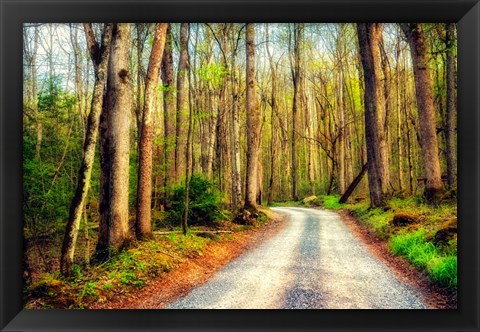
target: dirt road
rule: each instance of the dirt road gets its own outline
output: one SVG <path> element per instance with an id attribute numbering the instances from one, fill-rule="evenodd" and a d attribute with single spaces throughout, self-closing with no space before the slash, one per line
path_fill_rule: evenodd
<path id="1" fill-rule="evenodd" d="M 420 309 L 426 307 L 414 289 L 398 280 L 384 263 L 373 256 L 345 225 L 338 214 L 328 211 L 300 208 L 273 208 L 275 212 L 289 215 L 286 227 L 272 238 L 226 265 L 209 281 L 166 307 L 172 309 L 194 308 L 205 309 L 231 308 L 286 309 L 329 308 L 356 309 L 362 308 L 385 309 Z"/>

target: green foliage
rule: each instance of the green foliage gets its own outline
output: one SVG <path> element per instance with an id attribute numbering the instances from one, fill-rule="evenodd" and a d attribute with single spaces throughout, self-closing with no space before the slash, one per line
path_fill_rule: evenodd
<path id="1" fill-rule="evenodd" d="M 167 92 L 169 91 L 176 92 L 176 88 L 174 86 L 170 86 L 167 84 L 163 84 L 159 85 L 157 89 L 159 93 L 160 92 Z"/>
<path id="2" fill-rule="evenodd" d="M 367 218 L 366 217 L 366 221 L 373 231 L 378 237 L 382 239 L 386 239 L 389 237 L 391 230 L 391 225 L 390 221 L 392 220 L 393 214 L 394 213 L 380 213 Z"/>
<path id="3" fill-rule="evenodd" d="M 197 236 L 189 231 L 185 237 L 183 234 L 173 233 L 168 236 L 168 241 L 177 248 L 184 254 L 188 256 L 197 256 L 204 249 L 206 245 L 210 240 L 210 239 Z"/>
<path id="4" fill-rule="evenodd" d="M 75 188 L 77 171 L 81 161 L 82 137 L 81 130 L 75 129 L 72 124 L 77 120 L 74 110 L 77 101 L 75 96 L 62 88 L 62 82 L 56 77 L 46 83 L 45 88 L 40 92 L 37 100 L 38 110 L 38 119 L 42 125 L 42 137 L 40 155 L 36 156 L 37 131 L 35 114 L 29 112 L 31 106 L 26 106 L 24 114 L 23 147 L 23 191 L 24 195 L 23 206 L 25 224 L 28 231 L 28 235 L 62 230 L 65 221 L 68 217 L 68 210 Z"/>
<path id="5" fill-rule="evenodd" d="M 344 204 L 339 203 L 339 201 L 340 197 L 336 196 L 328 195 L 320 195 L 319 198 L 323 200 L 323 206 L 328 209 L 336 210 L 340 209 L 344 207 Z"/>
<path id="6" fill-rule="evenodd" d="M 208 225 L 213 226 L 218 221 L 224 218 L 221 207 L 220 196 L 219 192 L 215 191 L 213 187 L 213 184 L 202 175 L 198 174 L 193 175 L 189 183 L 189 200 L 188 223 L 190 225 Z M 185 194 L 186 190 L 184 184 L 176 187 L 170 197 L 172 204 L 171 208 L 169 211 L 169 217 L 174 223 L 179 224 L 182 220 L 185 208 Z"/>
<path id="7" fill-rule="evenodd" d="M 410 233 L 406 232 L 392 237 L 389 243 L 390 250 L 395 254 L 404 256 L 410 260 L 415 265 L 427 271 L 432 280 L 443 286 L 450 287 L 456 290 L 457 286 L 457 259 L 456 255 L 447 255 L 443 254 L 436 248 L 434 244 L 425 240 L 425 230 L 421 229 Z"/>
<path id="8" fill-rule="evenodd" d="M 427 264 L 436 254 L 436 250 L 435 246 L 431 243 L 425 241 L 425 230 L 420 230 L 410 233 L 405 233 L 395 236 L 390 239 L 389 246 L 393 254 L 405 256 L 411 260 L 413 264 L 421 268 L 425 268 Z"/>
<path id="9" fill-rule="evenodd" d="M 417 208 L 418 204 L 421 204 L 421 201 L 419 201 L 420 198 L 416 196 L 412 197 L 406 198 L 405 199 L 399 198 L 393 198 L 389 200 L 388 204 L 393 210 L 408 209 L 413 207 Z"/>
<path id="10" fill-rule="evenodd" d="M 81 279 L 83 275 L 82 268 L 80 265 L 76 264 L 75 263 L 72 267 L 72 275 L 71 275 L 73 279 Z"/>
<path id="11" fill-rule="evenodd" d="M 430 261 L 427 267 L 427 270 L 431 278 L 436 282 L 443 286 L 449 287 L 457 290 L 457 255 L 450 255 L 448 256 L 436 257 Z"/>
<path id="12" fill-rule="evenodd" d="M 93 297 L 97 296 L 97 286 L 95 282 L 86 282 L 80 295 L 81 299 L 82 298 L 86 296 L 93 296 Z"/>
<path id="13" fill-rule="evenodd" d="M 103 289 L 107 291 L 109 291 L 113 289 L 113 283 L 109 281 L 110 282 L 106 282 L 103 286 Z"/>
<path id="14" fill-rule="evenodd" d="M 135 273 L 130 271 L 125 271 L 120 274 L 120 282 L 124 285 L 132 285 L 139 288 L 143 287 L 144 284 L 142 280 L 139 280 Z"/>
<path id="15" fill-rule="evenodd" d="M 62 89 L 61 86 L 62 83 L 60 79 L 56 77 L 53 77 L 46 86 L 46 88 L 41 91 L 38 97 L 38 111 L 41 113 L 48 113 L 47 116 L 53 116 L 58 119 L 59 115 L 64 121 L 71 115 L 67 112 L 63 112 L 65 110 L 71 111 L 75 105 L 77 101 L 76 97 L 70 93 Z"/>
<path id="16" fill-rule="evenodd" d="M 353 215 L 360 219 L 365 225 L 371 231 L 378 237 L 382 239 L 387 239 L 391 232 L 391 221 L 393 217 L 393 211 L 388 211 L 386 212 L 382 209 L 378 208 L 370 209 L 368 202 L 361 202 L 354 204 L 345 204 L 346 208 L 351 211 Z"/>
<path id="17" fill-rule="evenodd" d="M 200 79 L 211 84 L 215 89 L 221 86 L 224 76 L 229 72 L 222 63 L 213 63 L 204 66 L 198 69 L 197 72 L 199 75 Z"/>

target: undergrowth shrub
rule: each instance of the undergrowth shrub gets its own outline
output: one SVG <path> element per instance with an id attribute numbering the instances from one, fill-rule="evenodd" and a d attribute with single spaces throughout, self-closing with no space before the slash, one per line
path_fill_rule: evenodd
<path id="1" fill-rule="evenodd" d="M 189 200 L 188 223 L 190 225 L 201 225 L 214 226 L 216 222 L 221 221 L 224 217 L 221 207 L 220 193 L 213 188 L 213 184 L 202 175 L 196 174 L 192 176 L 189 185 Z M 169 220 L 175 224 L 180 224 L 185 210 L 185 197 L 186 189 L 184 184 L 175 188 L 170 198 L 172 205 L 169 211 Z"/>

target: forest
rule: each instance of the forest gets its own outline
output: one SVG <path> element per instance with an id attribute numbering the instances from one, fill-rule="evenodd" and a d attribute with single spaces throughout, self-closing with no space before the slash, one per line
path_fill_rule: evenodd
<path id="1" fill-rule="evenodd" d="M 456 293 L 457 281 L 456 193 L 457 189 L 457 57 L 456 24 L 450 23 L 273 23 L 87 23 L 81 24 L 25 23 L 23 29 L 23 195 L 25 304 L 29 307 L 87 307 L 93 302 L 107 302 L 125 290 L 143 288 L 152 278 L 175 269 L 178 263 L 202 255 L 209 245 L 221 245 L 265 226 L 274 218 L 268 207 L 293 206 L 348 210 L 371 232 L 388 243 L 392 254 L 403 256 L 440 287 Z"/>

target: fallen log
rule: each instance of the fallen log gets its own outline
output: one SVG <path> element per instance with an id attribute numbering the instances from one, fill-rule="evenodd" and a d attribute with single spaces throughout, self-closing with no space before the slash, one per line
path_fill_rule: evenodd
<path id="1" fill-rule="evenodd" d="M 367 170 L 368 163 L 365 163 L 362 168 L 359 174 L 358 175 L 349 186 L 345 192 L 342 196 L 339 201 L 339 203 L 346 203 L 346 202 L 357 186 L 360 182 Z"/>

